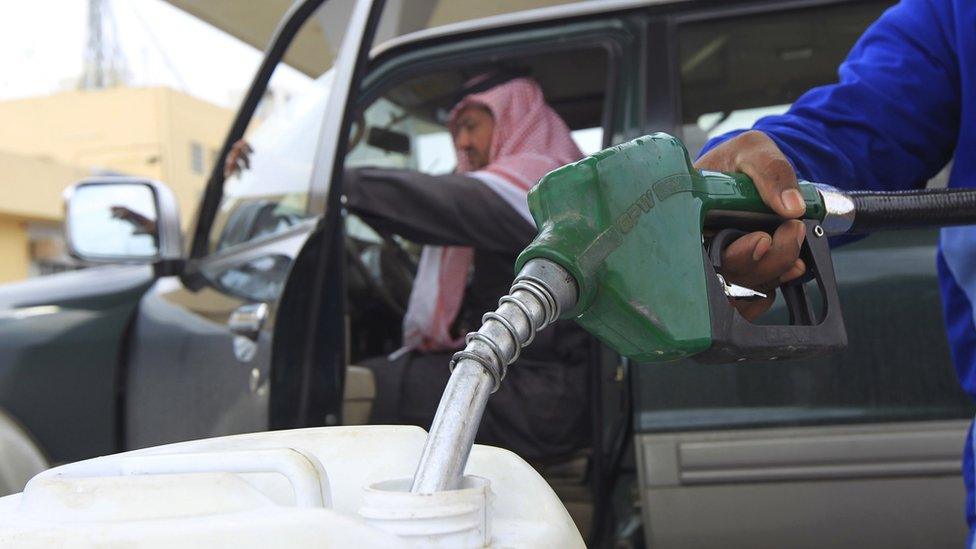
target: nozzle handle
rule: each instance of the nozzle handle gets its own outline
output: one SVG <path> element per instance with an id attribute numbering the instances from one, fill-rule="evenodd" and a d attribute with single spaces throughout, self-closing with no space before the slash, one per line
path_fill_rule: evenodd
<path id="1" fill-rule="evenodd" d="M 960 188 L 919 189 L 904 191 L 842 191 L 831 186 L 801 180 L 798 185 L 807 208 L 802 218 L 820 221 L 827 235 L 860 234 L 878 231 L 976 224 L 976 189 Z M 751 179 L 743 173 L 723 173 L 702 171 L 705 180 L 702 186 L 703 209 L 706 213 L 706 224 L 714 228 L 734 227 L 755 229 L 773 226 L 777 218 L 765 204 Z"/>
<path id="2" fill-rule="evenodd" d="M 706 282 L 712 331 L 711 346 L 691 359 L 700 363 L 727 363 L 748 360 L 769 361 L 814 357 L 838 351 L 846 347 L 847 341 L 827 239 L 823 233 L 818 231 L 819 222 L 815 220 L 804 220 L 807 234 L 801 249 L 801 256 L 808 267 L 807 275 L 780 286 L 790 317 L 789 325 L 767 325 L 755 324 L 742 317 L 729 302 L 716 275 L 722 271 L 721 258 L 722 247 L 741 235 L 727 229 L 716 235 L 705 255 Z M 818 309 L 813 307 L 804 285 L 808 281 L 815 282 L 823 306 Z"/>
<path id="3" fill-rule="evenodd" d="M 751 178 L 741 173 L 726 173 L 702 171 L 704 179 L 700 186 L 700 196 L 703 201 L 703 211 L 713 219 L 719 218 L 720 213 L 748 213 L 779 217 L 765 203 Z M 824 201 L 817 184 L 806 181 L 799 181 L 799 189 L 807 209 L 802 217 L 819 221 L 823 219 L 826 212 Z"/>

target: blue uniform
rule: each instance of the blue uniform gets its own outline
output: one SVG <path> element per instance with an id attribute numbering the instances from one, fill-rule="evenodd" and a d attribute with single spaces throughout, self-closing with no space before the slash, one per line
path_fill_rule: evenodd
<path id="1" fill-rule="evenodd" d="M 839 83 L 809 90 L 784 114 L 760 119 L 754 127 L 770 136 L 792 163 L 799 177 L 847 189 L 896 190 L 919 188 L 953 158 L 949 187 L 976 187 L 976 3 L 971 0 L 906 0 L 889 10 L 864 33 L 839 69 Z M 937 260 L 946 325 L 959 382 L 967 393 L 976 397 L 976 326 L 973 307 L 976 302 L 976 226 L 942 230 Z M 962 469 L 967 491 L 966 512 L 972 545 L 975 530 L 973 432 L 971 425 L 964 452 Z M 742 131 L 712 139 L 705 147 L 706 151 Z"/>

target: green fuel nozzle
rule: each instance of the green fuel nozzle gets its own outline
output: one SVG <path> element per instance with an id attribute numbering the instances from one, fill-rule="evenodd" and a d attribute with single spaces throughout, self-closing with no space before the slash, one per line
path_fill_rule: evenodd
<path id="1" fill-rule="evenodd" d="M 506 368 L 533 339 L 537 332 L 558 319 L 573 319 L 617 352 L 641 364 L 688 358 L 701 362 L 733 362 L 745 360 L 778 360 L 827 354 L 844 348 L 847 342 L 829 250 L 828 236 L 888 229 L 976 223 L 976 189 L 933 189 L 895 193 L 847 192 L 808 182 L 798 184 L 806 205 L 806 235 L 800 254 L 808 269 L 803 277 L 779 286 L 790 316 L 789 325 L 755 325 L 739 315 L 731 301 L 763 296 L 758 292 L 732 284 L 722 276 L 721 251 L 747 230 L 773 230 L 783 221 L 764 204 L 753 182 L 746 175 L 697 171 L 679 139 L 658 132 L 609 148 L 547 174 L 529 194 L 529 207 L 540 233 L 517 259 L 515 283 L 494 312 L 485 313 L 481 329 L 468 335 L 466 347 L 451 360 L 453 371 L 434 420 L 411 490 L 422 494 L 457 487 L 488 397 L 504 379 Z M 812 299 L 821 299 L 819 308 L 812 305 Z"/>
<path id="2" fill-rule="evenodd" d="M 814 183 L 800 182 L 800 191 L 806 204 L 805 221 L 809 230 L 801 253 L 827 302 L 819 319 L 810 309 L 802 280 L 788 286 L 794 326 L 756 326 L 737 315 L 728 300 L 763 295 L 731 284 L 722 277 L 719 251 L 744 230 L 771 229 L 783 221 L 766 206 L 748 176 L 695 170 L 680 140 L 660 132 L 612 147 L 548 174 L 529 194 L 529 205 L 540 233 L 518 258 L 517 270 L 533 260 L 546 259 L 569 271 L 579 289 L 577 302 L 561 316 L 573 319 L 616 351 L 638 362 L 659 362 L 694 356 L 701 360 L 779 359 L 835 350 L 847 344 L 837 302 L 832 273 L 823 224 L 826 210 L 823 194 Z"/>

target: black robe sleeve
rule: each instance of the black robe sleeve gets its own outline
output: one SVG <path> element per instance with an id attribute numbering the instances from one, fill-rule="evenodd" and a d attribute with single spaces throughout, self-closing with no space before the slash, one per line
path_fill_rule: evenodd
<path id="1" fill-rule="evenodd" d="M 494 252 L 519 253 L 536 235 L 536 228 L 489 187 L 472 178 L 454 174 L 433 176 L 410 170 L 379 168 L 356 168 L 346 170 L 343 182 L 347 208 L 376 229 L 384 232 L 395 233 L 419 244 L 465 246 Z"/>

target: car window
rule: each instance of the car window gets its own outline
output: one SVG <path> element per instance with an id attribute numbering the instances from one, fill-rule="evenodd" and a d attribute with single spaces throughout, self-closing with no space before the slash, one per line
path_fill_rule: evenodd
<path id="1" fill-rule="evenodd" d="M 364 111 L 353 126 L 351 139 L 352 147 L 346 158 L 346 167 L 367 166 L 410 169 L 432 174 L 452 172 L 456 164 L 455 152 L 450 134 L 444 125 L 413 114 L 385 98 L 380 98 Z M 375 231 L 353 214 L 345 216 L 345 230 L 350 237 L 365 241 L 378 243 L 383 240 Z"/>
<path id="2" fill-rule="evenodd" d="M 448 113 L 464 83 L 474 76 L 494 71 L 500 66 L 522 73 L 539 81 L 549 103 L 570 127 L 572 137 L 584 154 L 590 154 L 603 148 L 604 129 L 602 124 L 605 108 L 604 99 L 608 60 L 604 48 L 587 48 L 571 54 L 562 51 L 524 57 L 471 64 L 461 69 L 424 75 L 399 83 L 365 108 L 354 125 L 350 139 L 352 144 L 345 165 L 349 167 L 373 166 L 411 169 L 434 175 L 454 172 L 457 162 L 452 138 L 446 125 Z M 360 240 L 376 242 L 382 240 L 373 230 L 354 215 L 348 214 L 345 223 L 347 235 Z"/>
<path id="3" fill-rule="evenodd" d="M 836 81 L 838 66 L 859 36 L 893 1 L 877 1 L 823 6 L 785 11 L 718 18 L 679 24 L 677 35 L 678 61 L 683 139 L 692 157 L 696 156 L 707 139 L 734 129 L 747 127 L 763 116 L 785 112 L 793 101 L 808 89 Z"/>
<path id="4" fill-rule="evenodd" d="M 367 109 L 360 121 L 365 124 L 365 130 L 353 129 L 353 142 L 357 145 L 347 158 L 347 166 L 373 166 L 407 168 L 431 174 L 446 173 L 453 171 L 456 165 L 456 156 L 450 132 L 443 123 L 426 120 L 399 107 L 388 100 L 382 98 Z M 585 155 L 602 150 L 603 127 L 575 129 L 570 134 Z"/>
<path id="5" fill-rule="evenodd" d="M 540 84 L 547 102 L 567 124 L 573 138 L 584 154 L 600 150 L 603 144 L 604 120 L 610 120 L 607 98 L 610 52 L 602 46 L 579 44 L 576 51 L 550 51 L 520 55 L 516 48 L 510 47 L 506 58 L 485 55 L 485 60 L 471 60 L 477 50 L 471 49 L 455 57 L 468 61 L 462 66 L 448 66 L 393 82 L 378 80 L 362 94 L 369 102 L 356 117 L 350 132 L 351 146 L 345 160 L 346 168 L 371 166 L 414 170 L 433 175 L 455 172 L 457 161 L 453 140 L 447 127 L 449 112 L 464 93 L 465 83 L 477 76 L 501 69 L 533 78 Z M 348 274 L 346 281 L 350 342 L 349 352 L 352 361 L 395 351 L 401 344 L 401 317 L 407 304 L 421 246 L 396 235 L 379 235 L 366 223 L 351 212 L 344 212 Z"/>
<path id="6" fill-rule="evenodd" d="M 584 155 L 590 155 L 603 149 L 604 130 L 601 126 L 583 129 L 573 130 L 571 136 Z"/>
<path id="7" fill-rule="evenodd" d="M 283 231 L 307 218 L 307 204 L 310 181 L 321 122 L 331 86 L 333 58 L 341 37 L 326 33 L 326 29 L 338 28 L 328 18 L 337 14 L 322 11 L 331 3 L 327 3 L 308 19 L 290 44 L 283 61 L 276 67 L 266 91 L 238 148 L 242 150 L 235 171 L 225 179 L 221 201 L 210 230 L 208 245 L 211 252 L 220 251 L 251 240 Z"/>
<path id="8" fill-rule="evenodd" d="M 256 302 L 272 302 L 280 295 L 292 263 L 291 258 L 283 254 L 270 253 L 251 260 L 231 267 L 221 272 L 216 281 L 221 288 L 231 294 Z"/>

